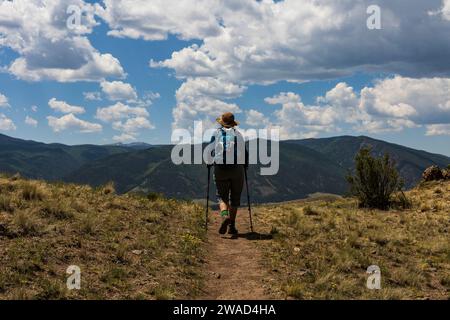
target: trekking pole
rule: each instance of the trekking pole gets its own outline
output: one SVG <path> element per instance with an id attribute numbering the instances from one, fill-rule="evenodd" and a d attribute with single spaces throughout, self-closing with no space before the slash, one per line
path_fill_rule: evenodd
<path id="1" fill-rule="evenodd" d="M 210 187 L 210 176 L 211 166 L 208 165 L 207 167 L 208 169 L 208 176 L 207 193 L 206 209 L 205 216 L 205 230 L 209 229 L 208 228 L 208 215 L 209 205 Z"/>
<path id="2" fill-rule="evenodd" d="M 250 193 L 248 185 L 248 180 L 247 169 L 246 167 L 244 172 L 245 174 L 245 180 L 247 193 L 248 211 L 249 211 L 250 223 L 251 232 L 253 233 L 254 232 L 253 227 L 252 217 L 251 206 L 250 197 Z"/>

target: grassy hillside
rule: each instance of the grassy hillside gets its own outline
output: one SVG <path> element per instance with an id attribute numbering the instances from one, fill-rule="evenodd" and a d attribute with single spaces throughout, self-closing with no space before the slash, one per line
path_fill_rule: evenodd
<path id="1" fill-rule="evenodd" d="M 0 175 L 0 299 L 191 299 L 205 294 L 206 282 L 211 280 L 204 267 L 214 265 L 205 244 L 206 236 L 203 226 L 203 208 L 190 202 L 162 199 L 151 200 L 135 195 L 115 195 L 112 184 L 97 188 L 68 184 L 54 184 Z M 263 257 L 262 261 L 252 261 L 260 274 L 266 275 L 260 285 L 270 298 L 307 299 L 450 299 L 450 244 L 448 237 L 450 226 L 450 181 L 425 183 L 407 193 L 413 204 L 412 209 L 383 211 L 359 209 L 355 200 L 319 194 L 308 200 L 255 207 L 254 212 L 256 230 L 260 233 L 270 233 L 272 237 L 263 237 L 264 241 L 252 241 L 259 237 L 240 235 L 241 242 L 213 236 L 217 230 L 210 230 L 208 243 L 224 247 L 241 245 L 247 240 L 245 258 Z M 366 288 L 366 268 L 371 265 L 379 265 L 382 275 L 382 289 L 374 292 Z M 81 267 L 81 290 L 68 291 L 66 287 L 66 270 L 71 264 Z M 214 259 L 221 262 L 234 259 L 231 263 L 236 266 L 237 257 L 231 259 L 226 250 Z M 239 215 L 238 225 L 246 221 L 247 214 L 244 209 Z M 246 274 L 239 271 L 241 280 L 246 282 Z M 243 296 L 232 287 L 238 297 Z"/>
<path id="2" fill-rule="evenodd" d="M 450 299 L 450 243 L 449 239 L 450 225 L 449 215 L 450 209 L 450 181 L 424 183 L 406 194 L 414 201 L 412 209 L 404 211 L 393 210 L 389 211 L 368 210 L 358 209 L 356 202 L 352 200 L 328 198 L 259 207 L 255 209 L 256 221 L 259 231 L 270 231 L 274 236 L 274 241 L 260 243 L 260 248 L 264 253 L 266 269 L 271 270 L 267 284 L 275 295 L 281 298 L 308 299 Z M 381 268 L 382 282 L 382 290 L 367 290 L 366 285 L 367 276 L 366 271 L 370 265 L 377 265 Z"/>
<path id="3" fill-rule="evenodd" d="M 111 185 L 96 189 L 84 186 L 47 183 L 0 176 L 0 299 L 164 299 L 193 297 L 201 286 L 201 277 L 199 270 L 201 255 L 200 246 L 205 235 L 203 229 L 203 209 L 191 203 L 164 199 L 152 201 L 132 195 L 116 196 Z M 69 265 L 78 265 L 81 269 L 81 290 L 67 291 L 66 286 L 66 270 Z"/>

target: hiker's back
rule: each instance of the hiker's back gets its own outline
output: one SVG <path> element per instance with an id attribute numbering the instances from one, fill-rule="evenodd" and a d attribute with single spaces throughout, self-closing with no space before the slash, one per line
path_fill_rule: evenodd
<path id="1" fill-rule="evenodd" d="M 229 166 L 238 165 L 242 165 L 246 163 L 246 154 L 245 141 L 242 135 L 239 131 L 234 128 L 220 128 L 214 133 L 213 139 L 215 143 L 214 156 L 214 163 L 217 165 Z"/>

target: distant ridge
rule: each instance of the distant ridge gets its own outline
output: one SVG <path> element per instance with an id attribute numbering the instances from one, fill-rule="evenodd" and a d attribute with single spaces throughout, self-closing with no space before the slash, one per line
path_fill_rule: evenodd
<path id="1" fill-rule="evenodd" d="M 65 176 L 89 162 L 115 154 L 131 151 L 128 148 L 117 146 L 105 146 L 87 145 L 69 146 L 62 144 L 47 144 L 29 140 L 25 140 L 14 138 L 0 134 L 0 172 L 13 173 L 19 172 L 22 175 L 29 178 L 49 180 L 61 180 Z"/>
<path id="2" fill-rule="evenodd" d="M 128 148 L 139 150 L 147 149 L 153 147 L 153 145 L 147 143 L 141 142 L 128 143 L 124 143 L 118 142 L 120 143 L 116 143 L 107 145 L 105 146 L 112 146 Z"/>
<path id="3" fill-rule="evenodd" d="M 185 165 L 177 166 L 173 164 L 170 157 L 172 145 L 151 145 L 144 143 L 121 144 L 97 146 L 93 145 L 68 146 L 61 144 L 47 144 L 13 138 L 0 134 L 0 172 L 19 173 L 26 177 L 42 179 L 53 181 L 58 180 L 100 186 L 113 180 L 119 193 L 134 192 L 146 193 L 151 192 L 162 193 L 169 197 L 189 199 L 203 199 L 206 185 L 206 167 L 202 165 Z M 280 170 L 276 176 L 259 176 L 259 166 L 251 166 L 249 174 L 252 197 L 256 202 L 276 202 L 299 199 L 317 192 L 343 194 L 347 191 L 346 173 L 353 168 L 355 155 L 362 146 L 371 145 L 375 154 L 381 155 L 388 152 L 396 162 L 399 170 L 408 188 L 416 184 L 419 180 L 424 169 L 430 165 L 447 166 L 450 162 L 450 157 L 417 150 L 364 136 L 355 137 L 349 136 L 340 137 L 284 141 L 280 143 Z"/>

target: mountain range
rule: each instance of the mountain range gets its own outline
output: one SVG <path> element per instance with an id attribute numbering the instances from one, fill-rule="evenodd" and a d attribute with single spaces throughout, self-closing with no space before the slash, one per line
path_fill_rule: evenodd
<path id="1" fill-rule="evenodd" d="M 30 178 L 88 184 L 95 187 L 114 181 L 118 193 L 134 192 L 145 193 L 154 192 L 161 193 L 168 197 L 188 199 L 202 199 L 205 195 L 207 172 L 206 165 L 174 165 L 170 158 L 172 145 L 148 145 L 141 143 L 133 145 L 87 145 L 69 146 L 61 144 L 46 144 L 33 141 L 28 141 L 0 135 L 0 172 L 17 173 Z M 408 188 L 416 184 L 419 180 L 424 169 L 431 165 L 446 166 L 450 163 L 450 157 L 413 149 L 363 136 L 358 137 L 344 136 L 332 138 L 280 141 L 280 169 L 276 176 L 259 176 L 259 165 L 249 166 L 249 182 L 252 200 L 259 203 L 284 201 L 302 198 L 317 192 L 339 194 L 343 194 L 347 191 L 346 174 L 353 168 L 355 155 L 362 146 L 368 145 L 372 146 L 374 155 L 382 155 L 387 151 L 396 162 L 398 169 Z"/>

